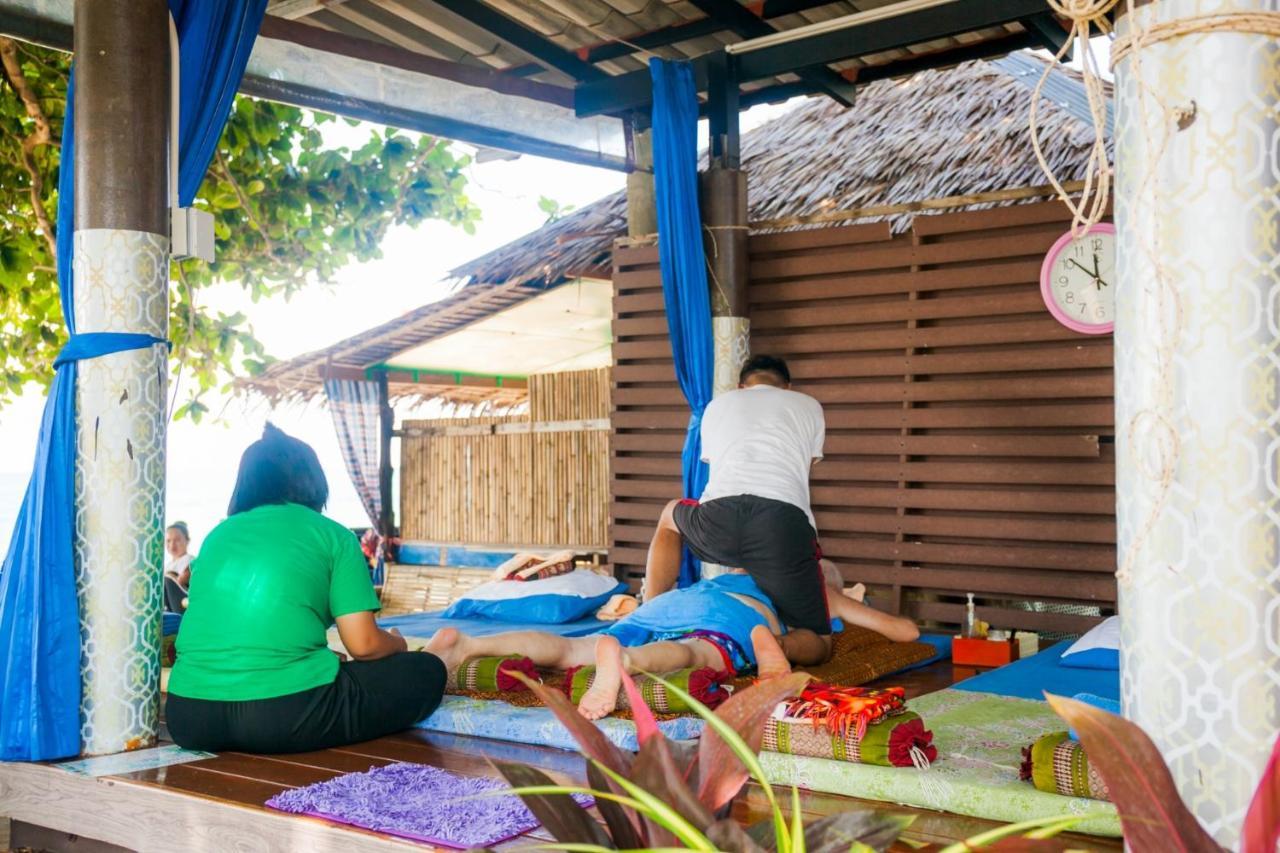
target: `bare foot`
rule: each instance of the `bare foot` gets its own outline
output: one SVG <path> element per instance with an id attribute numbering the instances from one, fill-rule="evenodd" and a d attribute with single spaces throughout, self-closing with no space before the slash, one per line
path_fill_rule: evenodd
<path id="1" fill-rule="evenodd" d="M 450 677 L 468 658 L 468 651 L 470 644 L 470 638 L 451 627 L 441 629 L 434 634 L 424 647 L 423 650 L 437 656 L 445 665 Z"/>
<path id="2" fill-rule="evenodd" d="M 781 647 L 772 632 L 765 625 L 757 625 L 752 631 L 750 636 L 757 663 L 758 678 L 762 679 L 789 674 L 792 670 Z"/>
<path id="3" fill-rule="evenodd" d="M 583 696 L 578 705 L 579 712 L 589 720 L 597 720 L 613 712 L 617 706 L 623 668 L 622 649 L 617 639 L 611 636 L 601 636 L 596 642 L 596 671 L 592 686 Z"/>

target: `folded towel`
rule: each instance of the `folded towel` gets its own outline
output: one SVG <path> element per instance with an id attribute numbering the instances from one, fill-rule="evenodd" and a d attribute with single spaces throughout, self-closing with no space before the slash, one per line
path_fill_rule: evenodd
<path id="1" fill-rule="evenodd" d="M 595 614 L 597 619 L 604 621 L 616 621 L 635 611 L 639 606 L 639 602 L 633 595 L 619 594 L 611 597 L 607 603 Z"/>
<path id="2" fill-rule="evenodd" d="M 1078 742 L 1070 739 L 1065 731 L 1043 736 L 1030 746 L 1022 749 L 1023 759 L 1020 776 L 1025 781 L 1030 781 L 1038 790 L 1068 796 L 1110 801 L 1109 791 L 1105 782 L 1090 763 L 1082 745 Z"/>

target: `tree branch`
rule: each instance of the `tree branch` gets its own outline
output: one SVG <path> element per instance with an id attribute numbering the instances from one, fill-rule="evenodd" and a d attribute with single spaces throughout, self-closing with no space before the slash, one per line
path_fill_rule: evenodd
<path id="1" fill-rule="evenodd" d="M 224 158 L 221 150 L 216 150 L 215 155 L 216 162 L 223 177 L 231 186 L 240 203 L 241 207 L 250 223 L 264 240 L 269 254 L 276 257 L 279 246 L 271 238 L 255 214 L 249 199 L 233 176 Z"/>
<path id="2" fill-rule="evenodd" d="M 0 37 L 0 67 L 6 80 L 21 100 L 28 116 L 34 123 L 34 130 L 22 140 L 22 163 L 30 178 L 29 192 L 36 221 L 48 247 L 51 256 L 57 257 L 57 246 L 55 228 L 44 205 L 44 177 L 35 160 L 34 151 L 38 146 L 52 144 L 52 135 L 49 123 L 38 98 L 26 78 L 19 59 L 17 43 L 11 39 Z"/>

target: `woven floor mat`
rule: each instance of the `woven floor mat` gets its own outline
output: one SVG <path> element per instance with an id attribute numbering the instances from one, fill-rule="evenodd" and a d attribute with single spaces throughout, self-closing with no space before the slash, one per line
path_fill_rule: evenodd
<path id="1" fill-rule="evenodd" d="M 835 636 L 835 646 L 832 658 L 820 666 L 796 668 L 812 674 L 814 678 L 825 683 L 842 686 L 857 686 L 928 659 L 936 653 L 936 648 L 926 643 L 895 643 L 868 629 L 851 626 Z M 536 707 L 542 704 L 532 692 L 481 692 L 453 690 L 449 692 L 475 699 L 498 700 L 520 707 Z M 563 672 L 542 672 L 543 683 L 560 691 L 564 682 Z M 733 683 L 736 690 L 744 689 L 753 683 L 753 677 L 737 678 Z M 631 711 L 624 709 L 614 712 L 613 716 L 624 719 L 632 719 Z M 659 715 L 657 719 L 671 719 L 680 715 Z"/>

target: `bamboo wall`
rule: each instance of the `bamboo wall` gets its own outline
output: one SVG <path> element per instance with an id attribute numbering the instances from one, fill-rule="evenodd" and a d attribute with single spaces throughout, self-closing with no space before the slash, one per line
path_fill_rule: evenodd
<path id="1" fill-rule="evenodd" d="M 825 460 L 814 468 L 812 494 L 823 550 L 843 568 L 848 579 L 865 581 L 882 606 L 924 620 L 954 623 L 962 618 L 964 592 L 978 594 L 980 617 L 997 626 L 1066 633 L 1087 627 L 1116 602 L 1112 337 L 1077 335 L 1050 318 L 1039 295 L 1038 274 L 1044 253 L 1069 224 L 1057 202 L 918 217 L 910 231 L 893 237 L 884 223 L 751 236 L 749 300 L 753 351 L 787 357 L 797 389 L 815 396 L 825 407 L 828 431 Z M 655 246 L 616 249 L 613 521 L 610 557 L 622 577 L 642 575 L 647 543 L 663 503 L 680 495 L 680 451 L 689 414 L 672 369 Z"/>
<path id="2" fill-rule="evenodd" d="M 530 376 L 528 413 L 517 416 L 406 421 L 401 428 L 401 529 L 403 538 L 422 541 L 605 550 L 608 542 L 609 471 L 609 369 Z"/>

